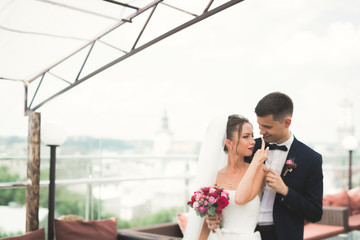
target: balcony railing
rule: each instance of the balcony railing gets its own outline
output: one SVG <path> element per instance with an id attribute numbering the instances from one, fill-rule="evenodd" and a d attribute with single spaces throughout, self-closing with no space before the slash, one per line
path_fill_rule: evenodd
<path id="1" fill-rule="evenodd" d="M 58 156 L 56 171 L 56 207 L 71 198 L 80 198 L 76 194 L 81 195 L 80 202 L 82 215 L 88 220 L 93 219 L 99 219 L 105 215 L 115 216 L 123 220 L 127 220 L 156 212 L 164 208 L 176 207 L 182 211 L 186 211 L 186 203 L 191 191 L 189 187 L 195 175 L 197 155 L 192 155 L 181 156 L 120 156 L 112 157 L 74 156 Z M 0 167 L 5 165 L 10 173 L 19 174 L 20 179 L 26 179 L 26 157 L 1 157 L 0 162 Z M 47 193 L 47 188 L 49 184 L 48 176 L 49 168 L 49 157 L 41 156 L 40 202 L 47 206 Z M 0 192 L 9 189 L 24 189 L 28 183 L 24 180 L 13 182 L 0 182 Z M 58 195 L 65 190 L 71 192 L 67 198 Z"/>
<path id="2" fill-rule="evenodd" d="M 56 185 L 57 193 L 65 189 L 83 196 L 80 200 L 84 217 L 88 219 L 99 219 L 106 214 L 110 214 L 124 220 L 129 220 L 133 218 L 158 211 L 162 209 L 177 206 L 183 211 L 187 211 L 186 203 L 192 191 L 192 185 L 196 172 L 197 155 L 189 155 L 187 156 L 110 156 L 104 157 L 90 156 L 57 156 L 57 162 Z M 342 156 L 341 160 L 336 162 L 327 162 L 325 156 L 323 165 L 324 179 L 324 193 L 331 193 L 343 188 L 347 189 L 348 181 L 348 169 L 346 156 Z M 0 157 L 0 167 L 6 165 L 10 173 L 18 173 L 21 179 L 26 179 L 26 157 Z M 27 186 L 26 181 L 17 181 L 15 182 L 0 182 L 0 192 L 7 189 L 21 189 Z M 360 165 L 356 158 L 352 167 L 354 187 L 359 186 Z M 41 171 L 42 177 L 46 178 L 49 167 L 49 157 L 42 156 Z M 46 192 L 49 184 L 49 179 L 41 179 L 40 184 L 40 192 Z M 61 203 L 74 198 L 73 194 L 63 198 L 56 194 L 56 201 Z M 47 198 L 46 194 L 40 196 Z"/>

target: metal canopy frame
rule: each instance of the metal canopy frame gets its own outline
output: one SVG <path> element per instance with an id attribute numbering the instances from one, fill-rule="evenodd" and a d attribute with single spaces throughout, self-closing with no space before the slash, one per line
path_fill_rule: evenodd
<path id="1" fill-rule="evenodd" d="M 24 81 L 25 93 L 24 114 L 28 115 L 29 112 L 33 112 L 51 100 L 101 72 L 110 67 L 128 58 L 141 51 L 166 38 L 184 29 L 209 17 L 238 3 L 244 0 L 230 0 L 223 4 L 215 8 L 210 10 L 214 0 L 209 1 L 201 15 L 197 15 L 176 7 L 164 2 L 164 0 L 156 0 L 141 8 L 129 5 L 118 1 L 110 0 L 102 0 L 110 3 L 117 4 L 135 11 L 135 12 L 126 18 L 122 19 L 116 24 L 95 38 L 78 49 L 68 56 L 51 66 L 42 71 L 27 81 Z M 153 15 L 156 13 L 156 9 L 159 4 L 175 9 L 191 16 L 192 19 L 172 29 L 138 47 L 137 46 L 141 37 Z M 133 19 L 148 11 L 151 11 L 136 38 L 129 52 L 128 51 L 121 49 L 103 40 L 102 38 L 125 24 L 131 24 Z M 93 48 L 96 43 L 101 43 L 106 45 L 121 52 L 122 55 L 110 62 L 104 65 L 99 67 L 94 71 L 82 76 L 83 70 L 87 63 L 90 56 L 91 56 Z M 80 52 L 86 48 L 90 48 L 89 49 L 79 69 L 76 77 L 72 80 L 65 79 L 52 72 L 52 70 L 62 64 L 71 57 L 80 53 Z M 39 90 L 43 87 L 43 84 L 49 76 L 57 79 L 66 83 L 66 87 L 53 94 L 33 107 L 34 102 L 38 95 Z M 35 85 L 35 90 L 30 97 L 28 89 L 30 85 Z M 39 80 L 38 83 L 34 80 Z"/>
<path id="2" fill-rule="evenodd" d="M 166 0 L 155 0 L 146 6 L 139 8 L 114 0 L 102 0 L 111 3 L 136 11 L 126 18 L 121 20 L 98 36 L 85 44 L 68 56 L 37 74 L 29 80 L 15 79 L 5 78 L 0 76 L 0 80 L 3 79 L 23 82 L 25 87 L 25 96 L 24 111 L 25 115 L 29 117 L 28 142 L 27 183 L 31 183 L 27 185 L 26 194 L 26 232 L 38 229 L 39 192 L 40 180 L 40 138 L 41 115 L 37 110 L 46 103 L 106 69 L 128 58 L 160 41 L 184 29 L 209 17 L 238 3 L 244 0 L 228 0 L 223 4 L 210 10 L 214 0 L 209 1 L 200 15 L 196 15 L 165 3 Z M 148 24 L 154 15 L 159 4 L 182 12 L 192 17 L 192 19 L 160 35 L 138 47 L 139 41 L 142 37 L 145 30 L 148 26 Z M 103 38 L 116 29 L 127 24 L 131 24 L 133 19 L 149 10 L 149 14 L 128 51 L 121 49 L 105 41 Z M 94 71 L 84 74 L 86 65 L 89 65 L 89 58 L 93 55 L 93 51 L 95 44 L 103 44 L 116 50 L 121 53 L 116 59 L 102 66 L 96 66 Z M 76 73 L 74 79 L 68 80 L 56 73 L 56 67 L 62 65 L 74 55 L 78 55 L 83 58 L 82 63 Z M 39 96 L 39 91 L 45 87 L 43 82 L 53 79 L 66 83 L 65 87 L 56 92 L 42 101 L 40 100 L 35 101 Z M 37 0 L 39 1 L 93 14 L 95 13 L 66 5 L 60 4 L 50 0 Z M 80 55 L 87 50 L 85 57 Z M 39 102 L 37 105 L 33 106 L 35 102 Z"/>

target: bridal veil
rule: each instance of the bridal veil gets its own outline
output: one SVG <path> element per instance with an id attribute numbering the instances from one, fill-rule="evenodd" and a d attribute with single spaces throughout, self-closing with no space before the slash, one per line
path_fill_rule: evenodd
<path id="1" fill-rule="evenodd" d="M 227 153 L 225 153 L 223 149 L 224 147 L 226 136 L 226 128 L 228 116 L 218 116 L 212 120 L 208 127 L 200 150 L 198 162 L 197 167 L 197 172 L 195 180 L 195 189 L 192 190 L 195 191 L 202 187 L 214 185 L 215 183 L 218 170 L 219 170 L 226 166 L 227 162 Z M 190 209 L 189 217 L 186 229 L 183 240 L 195 240 L 199 238 L 204 219 L 197 215 L 193 209 Z"/>

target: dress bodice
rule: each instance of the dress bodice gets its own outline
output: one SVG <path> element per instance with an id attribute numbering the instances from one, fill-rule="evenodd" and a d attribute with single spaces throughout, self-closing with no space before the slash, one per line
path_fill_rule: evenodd
<path id="1" fill-rule="evenodd" d="M 237 205 L 235 202 L 235 195 L 236 191 L 232 190 L 228 190 L 230 199 L 229 201 L 229 205 L 223 210 L 222 215 L 222 224 L 223 240 L 237 240 L 241 239 L 252 240 L 261 240 L 259 232 L 254 233 L 257 222 L 259 212 L 260 204 L 260 200 L 258 196 L 254 197 L 254 199 L 243 205 Z M 211 233 L 209 239 L 217 239 L 215 235 Z"/>
<path id="2" fill-rule="evenodd" d="M 257 223 L 257 218 L 259 213 L 260 201 L 258 196 L 254 197 L 254 199 L 243 205 L 237 205 L 235 202 L 235 191 L 228 191 L 230 196 L 229 205 L 224 209 L 222 214 L 223 216 L 223 231 L 238 232 L 248 231 L 250 230 L 254 231 Z"/>

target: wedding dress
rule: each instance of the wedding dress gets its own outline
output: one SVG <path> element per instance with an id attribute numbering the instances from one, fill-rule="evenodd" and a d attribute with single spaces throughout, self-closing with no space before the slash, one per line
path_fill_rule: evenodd
<path id="1" fill-rule="evenodd" d="M 203 141 L 199 156 L 197 169 L 198 169 L 194 185 L 192 189 L 198 189 L 205 186 L 211 186 L 215 183 L 218 170 L 222 169 L 227 163 L 227 154 L 223 150 L 226 137 L 226 124 L 228 119 L 227 115 L 222 115 L 213 119 L 209 125 Z M 234 203 L 235 195 L 235 191 L 229 191 L 230 199 L 229 204 L 223 211 L 223 227 L 222 240 L 261 240 L 259 232 L 253 233 L 257 223 L 257 219 L 259 211 L 260 203 L 259 197 L 256 197 L 251 201 L 243 205 L 238 205 Z M 190 209 L 188 222 L 183 240 L 195 240 L 199 239 L 200 234 L 203 224 L 204 219 L 197 216 L 194 210 Z M 220 240 L 216 234 L 210 233 L 209 238 L 211 240 Z"/>
<path id="2" fill-rule="evenodd" d="M 257 219 L 259 211 L 260 205 L 260 200 L 258 196 L 253 199 L 247 203 L 243 205 L 237 205 L 234 200 L 235 198 L 235 190 L 227 190 L 230 196 L 229 205 L 223 210 L 222 215 L 222 240 L 261 240 L 260 233 L 258 232 L 254 232 L 257 223 Z M 218 235 L 211 232 L 210 233 L 208 240 L 219 240 Z"/>

